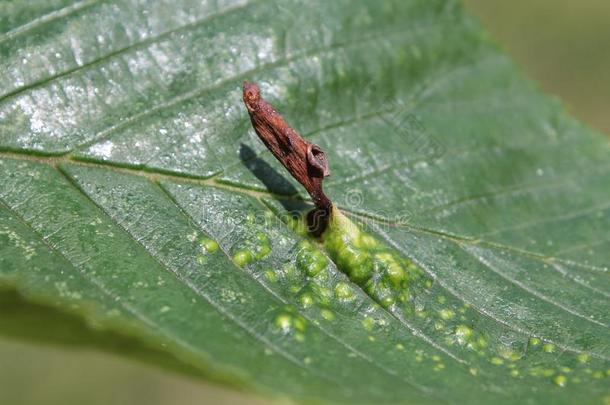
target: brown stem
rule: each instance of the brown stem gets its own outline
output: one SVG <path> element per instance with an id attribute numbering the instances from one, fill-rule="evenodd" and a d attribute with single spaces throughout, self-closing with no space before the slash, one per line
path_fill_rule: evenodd
<path id="1" fill-rule="evenodd" d="M 316 208 L 308 214 L 308 224 L 311 232 L 317 235 L 321 234 L 326 227 L 332 208 L 332 202 L 323 192 L 322 184 L 324 177 L 329 176 L 330 172 L 326 155 L 319 146 L 305 140 L 293 129 L 289 126 L 278 112 L 267 102 L 261 96 L 259 87 L 255 83 L 243 82 L 243 100 L 249 113 L 252 125 L 259 137 L 270 151 L 283 165 L 298 182 L 303 185 L 311 197 Z"/>

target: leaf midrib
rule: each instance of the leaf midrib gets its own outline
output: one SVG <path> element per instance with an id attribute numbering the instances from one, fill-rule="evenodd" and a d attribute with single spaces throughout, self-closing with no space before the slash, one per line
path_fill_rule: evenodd
<path id="1" fill-rule="evenodd" d="M 59 156 L 34 154 L 30 152 L 8 151 L 0 151 L 0 159 L 4 158 L 8 159 L 38 162 L 56 168 L 65 164 L 103 169 L 145 178 L 155 183 L 166 180 L 172 182 L 214 187 L 243 194 L 249 195 L 258 199 L 268 197 L 279 200 L 298 202 L 309 202 L 297 194 L 290 195 L 279 194 L 235 182 L 229 183 L 220 179 L 224 171 L 209 177 L 198 177 L 189 174 L 185 175 L 175 172 L 166 172 L 155 169 L 131 167 L 127 165 L 123 166 L 110 162 L 84 160 L 70 155 L 63 155 Z M 554 262 L 575 266 L 593 271 L 607 273 L 608 269 L 546 255 L 495 242 L 482 240 L 477 237 L 464 236 L 423 226 L 408 224 L 371 213 L 340 206 L 341 210 L 364 221 L 371 221 L 394 227 L 427 234 L 457 243 L 484 245 L 496 249 L 501 249 L 537 260 L 545 264 L 550 264 Z"/>

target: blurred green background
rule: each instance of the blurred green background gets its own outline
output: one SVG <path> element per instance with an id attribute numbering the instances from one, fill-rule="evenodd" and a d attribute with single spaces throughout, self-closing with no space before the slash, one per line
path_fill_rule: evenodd
<path id="1" fill-rule="evenodd" d="M 516 60 L 526 75 L 538 82 L 545 91 L 560 97 L 571 112 L 594 128 L 610 135 L 610 115 L 607 110 L 610 103 L 610 0 L 462 0 L 479 17 L 503 48 Z M 85 404 L 145 404 L 262 404 L 264 401 L 214 385 L 174 374 L 113 355 L 85 349 L 72 350 L 62 347 L 32 344 L 0 337 L 0 404 L 24 405 L 37 404 Z"/>
<path id="2" fill-rule="evenodd" d="M 610 135 L 610 1 L 606 0 L 462 0 L 465 5 L 482 20 L 486 27 L 509 55 L 521 66 L 523 72 L 530 78 L 538 82 L 545 91 L 561 98 L 571 113 L 597 130 Z"/>

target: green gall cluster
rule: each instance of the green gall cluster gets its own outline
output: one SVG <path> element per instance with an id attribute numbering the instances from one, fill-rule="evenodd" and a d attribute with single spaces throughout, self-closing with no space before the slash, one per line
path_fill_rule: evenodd
<path id="1" fill-rule="evenodd" d="M 409 289 L 412 283 L 418 282 L 423 285 L 423 272 L 413 263 L 387 247 L 371 235 L 363 231 L 353 222 L 334 207 L 332 215 L 327 228 L 322 236 L 324 246 L 340 270 L 349 276 L 350 280 L 357 284 L 369 294 L 381 305 L 386 308 L 398 303 L 403 303 L 410 300 L 411 296 Z"/>
<path id="2" fill-rule="evenodd" d="M 297 255 L 296 261 L 298 268 L 311 277 L 317 276 L 321 271 L 325 269 L 328 264 L 327 258 L 325 257 L 323 253 L 316 249 L 309 243 L 304 241 L 299 244 L 300 249 Z"/>
<path id="3" fill-rule="evenodd" d="M 233 254 L 233 260 L 238 267 L 243 267 L 257 260 L 260 260 L 267 256 L 272 250 L 270 241 L 267 235 L 261 231 L 257 231 L 255 234 L 253 239 L 248 241 Z M 213 250 L 213 245 L 209 244 Z"/>

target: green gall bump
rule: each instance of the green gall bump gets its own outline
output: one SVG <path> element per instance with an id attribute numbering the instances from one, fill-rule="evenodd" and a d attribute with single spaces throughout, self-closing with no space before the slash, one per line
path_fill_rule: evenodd
<path id="1" fill-rule="evenodd" d="M 356 246 L 359 247 L 369 249 L 377 247 L 379 244 L 374 237 L 365 234 L 361 234 L 359 238 L 357 240 Z"/>
<path id="2" fill-rule="evenodd" d="M 529 345 L 532 346 L 537 346 L 541 344 L 541 340 L 539 338 L 533 337 L 529 339 Z"/>
<path id="3" fill-rule="evenodd" d="M 286 334 L 290 332 L 292 328 L 292 318 L 290 315 L 286 314 L 282 314 L 275 318 L 275 324 L 282 332 Z"/>
<path id="4" fill-rule="evenodd" d="M 268 255 L 271 251 L 272 250 L 270 245 L 263 245 L 259 247 L 258 248 L 256 254 L 256 259 L 261 259 Z"/>
<path id="5" fill-rule="evenodd" d="M 322 309 L 320 313 L 323 318 L 328 321 L 332 321 L 335 317 L 333 312 L 328 309 Z"/>
<path id="6" fill-rule="evenodd" d="M 444 310 L 440 310 L 439 313 L 440 317 L 445 320 L 449 320 L 453 318 L 455 316 L 455 312 L 453 310 L 447 309 L 442 309 Z"/>
<path id="7" fill-rule="evenodd" d="M 406 314 L 412 314 L 424 318 L 429 317 L 429 313 L 420 308 L 416 308 L 417 294 L 422 293 L 433 286 L 433 280 L 425 274 L 423 270 L 411 260 L 404 257 L 398 252 L 380 242 L 373 236 L 363 231 L 353 222 L 334 207 L 327 227 L 321 237 L 324 248 L 340 270 L 349 277 L 350 281 L 358 285 L 383 308 L 392 308 L 397 305 Z M 445 321 L 456 317 L 456 310 L 446 309 L 440 312 L 440 318 Z M 306 249 L 299 261 L 301 266 L 309 265 Z M 342 291 L 335 290 L 337 298 L 348 298 Z M 438 329 L 447 327 L 441 323 L 436 324 Z M 440 297 L 439 302 L 446 303 L 446 297 Z"/>
<path id="8" fill-rule="evenodd" d="M 398 287 L 402 285 L 407 279 L 407 275 L 404 269 L 397 263 L 393 262 L 388 264 L 387 274 L 390 280 L 394 286 Z"/>
<path id="9" fill-rule="evenodd" d="M 485 338 L 481 336 L 477 338 L 476 343 L 477 346 L 482 349 L 486 348 L 488 345 L 488 344 Z"/>
<path id="10" fill-rule="evenodd" d="M 275 326 L 284 334 L 289 334 L 296 331 L 295 335 L 295 339 L 301 341 L 301 338 L 304 339 L 302 332 L 304 332 L 306 328 L 306 321 L 303 317 L 299 316 L 294 316 L 287 313 L 282 313 L 275 318 Z M 292 308 L 288 308 L 289 311 L 292 311 Z"/>
<path id="11" fill-rule="evenodd" d="M 217 242 L 215 240 L 208 238 L 202 238 L 204 239 L 200 240 L 200 244 L 202 248 L 203 253 L 212 253 L 218 250 L 219 246 Z"/>
<path id="12" fill-rule="evenodd" d="M 301 317 L 297 317 L 294 321 L 294 325 L 295 329 L 302 332 L 304 331 L 306 326 L 306 322 L 304 318 Z"/>
<path id="13" fill-rule="evenodd" d="M 361 323 L 365 330 L 370 331 L 372 331 L 376 323 L 374 319 L 369 317 L 366 317 Z"/>
<path id="14" fill-rule="evenodd" d="M 404 351 L 405 349 L 403 345 L 399 343 L 399 344 L 396 345 L 396 349 L 399 351 Z"/>
<path id="15" fill-rule="evenodd" d="M 388 308 L 394 304 L 395 304 L 395 299 L 392 297 L 391 296 L 387 296 L 387 297 L 382 298 L 380 303 L 384 308 Z"/>
<path id="16" fill-rule="evenodd" d="M 293 279 L 297 277 L 297 272 L 295 266 L 291 264 L 287 264 L 283 267 L 282 271 L 285 276 L 290 279 Z"/>
<path id="17" fill-rule="evenodd" d="M 198 255 L 196 259 L 198 264 L 203 265 L 206 261 L 206 257 L 202 255 Z"/>
<path id="18" fill-rule="evenodd" d="M 500 356 L 505 359 L 511 361 L 515 361 L 519 360 L 522 356 L 522 355 L 508 348 L 504 347 L 502 347 L 499 351 Z"/>
<path id="19" fill-rule="evenodd" d="M 374 263 L 373 263 L 371 255 L 367 252 L 355 250 L 352 246 L 347 246 L 342 250 L 341 255 L 337 256 L 336 257 L 338 267 L 348 275 L 354 281 L 359 284 L 363 284 L 372 276 Z"/>
<path id="20" fill-rule="evenodd" d="M 247 250 L 238 250 L 233 257 L 234 262 L 240 267 L 243 267 L 250 263 L 254 260 L 254 256 L 251 251 Z"/>
<path id="21" fill-rule="evenodd" d="M 362 233 L 354 223 L 334 208 L 328 226 L 323 235 L 323 241 L 324 245 L 339 267 L 343 272 L 349 275 L 352 280 L 359 284 L 366 282 L 372 275 L 373 267 L 372 258 L 369 249 L 361 247 L 357 241 L 362 239 Z"/>
<path id="22" fill-rule="evenodd" d="M 455 330 L 455 335 L 459 344 L 464 345 L 472 336 L 473 332 L 471 328 L 465 325 L 458 325 Z"/>
<path id="23" fill-rule="evenodd" d="M 263 232 L 259 231 L 256 234 L 256 238 L 258 243 L 257 250 L 255 255 L 257 259 L 261 259 L 268 255 L 271 251 L 271 245 L 267 235 Z"/>
<path id="24" fill-rule="evenodd" d="M 568 381 L 567 377 L 563 375 L 558 375 L 554 377 L 553 381 L 556 385 L 560 387 L 564 387 L 567 385 L 567 381 Z"/>
<path id="25" fill-rule="evenodd" d="M 554 375 L 556 373 L 555 370 L 548 368 L 543 370 L 542 375 L 546 377 L 550 377 Z"/>
<path id="26" fill-rule="evenodd" d="M 413 261 L 409 259 L 405 259 L 404 261 L 409 271 L 411 271 L 416 274 L 421 275 L 425 274 L 424 273 Z"/>
<path id="27" fill-rule="evenodd" d="M 514 362 L 515 361 L 520 360 L 523 356 L 523 355 L 516 352 L 514 352 L 510 354 L 509 360 Z"/>
<path id="28" fill-rule="evenodd" d="M 312 283 L 310 287 L 312 292 L 316 297 L 319 302 L 325 305 L 329 305 L 333 297 L 332 291 L 330 289 L 326 288 L 320 284 Z"/>
<path id="29" fill-rule="evenodd" d="M 406 279 L 406 272 L 398 262 L 398 261 L 391 253 L 385 252 L 374 254 L 374 258 L 382 265 L 387 269 L 386 272 L 390 279 L 397 285 Z"/>
<path id="30" fill-rule="evenodd" d="M 589 361 L 590 357 L 588 353 L 583 352 L 583 353 L 578 354 L 577 358 L 579 362 L 584 364 L 585 363 Z"/>
<path id="31" fill-rule="evenodd" d="M 517 370 L 511 370 L 510 373 L 511 376 L 514 377 L 518 377 L 519 375 L 519 371 Z"/>
<path id="32" fill-rule="evenodd" d="M 354 296 L 353 291 L 350 285 L 344 282 L 340 282 L 336 285 L 335 289 L 335 293 L 338 298 L 344 300 L 348 300 L 353 298 Z"/>
<path id="33" fill-rule="evenodd" d="M 270 245 L 269 238 L 265 232 L 259 231 L 257 232 L 256 233 L 256 240 L 262 245 Z"/>
<path id="34" fill-rule="evenodd" d="M 326 257 L 319 251 L 308 246 L 302 248 L 297 255 L 297 265 L 300 270 L 304 272 L 309 276 L 314 277 L 320 273 L 324 269 L 325 269 L 328 263 Z"/>
<path id="35" fill-rule="evenodd" d="M 278 277 L 276 273 L 272 270 L 268 270 L 264 273 L 266 279 L 271 282 L 276 282 L 278 281 Z"/>
<path id="36" fill-rule="evenodd" d="M 495 365 L 500 365 L 504 364 L 504 360 L 498 357 L 494 357 L 490 359 L 490 362 Z"/>
<path id="37" fill-rule="evenodd" d="M 305 293 L 301 295 L 300 300 L 302 307 L 306 308 L 310 307 L 314 304 L 314 300 L 312 296 L 310 294 L 306 293 Z"/>
<path id="38" fill-rule="evenodd" d="M 555 345 L 550 343 L 545 343 L 542 348 L 543 348 L 543 351 L 547 353 L 551 353 L 555 352 Z"/>

